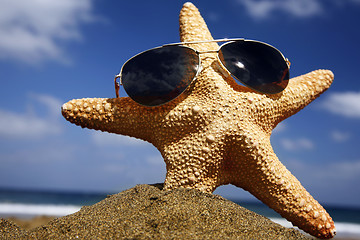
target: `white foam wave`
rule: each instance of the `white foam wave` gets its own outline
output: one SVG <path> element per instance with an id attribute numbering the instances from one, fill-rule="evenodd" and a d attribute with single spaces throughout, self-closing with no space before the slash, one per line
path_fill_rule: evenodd
<path id="1" fill-rule="evenodd" d="M 357 239 L 358 237 L 360 240 L 360 224 L 355 223 L 341 222 L 335 222 L 335 226 L 337 231 L 336 237 L 352 237 Z M 294 228 L 298 229 L 297 227 L 293 227 L 292 223 L 286 220 L 287 219 L 275 218 L 271 218 L 271 220 L 285 227 L 290 228 Z"/>
<path id="2" fill-rule="evenodd" d="M 360 239 L 360 224 L 349 223 L 343 222 L 335 222 L 335 226 L 337 230 L 337 235 L 343 235 L 356 237 Z"/>
<path id="3" fill-rule="evenodd" d="M 0 215 L 8 215 L 12 216 L 25 215 L 31 215 L 35 216 L 39 215 L 54 216 L 62 216 L 71 214 L 80 210 L 81 206 L 67 205 L 63 205 L 41 204 L 29 204 L 7 203 L 0 203 Z"/>

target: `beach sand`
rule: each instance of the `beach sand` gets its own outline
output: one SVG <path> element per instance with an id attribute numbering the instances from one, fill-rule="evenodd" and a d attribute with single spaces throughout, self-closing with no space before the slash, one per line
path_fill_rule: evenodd
<path id="1" fill-rule="evenodd" d="M 73 214 L 51 220 L 44 225 L 25 231 L 30 228 L 25 226 L 20 222 L 15 223 L 10 220 L 0 219 L 0 236 L 9 239 L 70 239 L 74 238 L 85 239 L 278 239 L 311 239 L 294 229 L 286 228 L 219 196 L 205 193 L 192 189 L 178 189 L 171 191 L 161 191 L 162 185 L 139 185 L 135 187 L 120 193 L 112 195 L 94 205 L 84 207 L 79 211 Z M 50 219 L 40 218 L 36 220 L 47 221 Z"/>
<path id="2" fill-rule="evenodd" d="M 37 227 L 44 225 L 48 223 L 52 220 L 56 218 L 57 217 L 51 216 L 35 216 L 37 217 L 30 218 L 26 218 L 10 217 L 5 219 L 13 223 L 14 223 L 21 228 L 28 231 Z"/>

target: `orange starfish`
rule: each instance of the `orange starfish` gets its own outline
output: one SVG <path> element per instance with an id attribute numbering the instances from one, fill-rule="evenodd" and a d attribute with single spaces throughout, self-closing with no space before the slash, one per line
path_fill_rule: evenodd
<path id="1" fill-rule="evenodd" d="M 168 190 L 180 187 L 194 188 L 207 192 L 213 192 L 219 185 L 232 184 L 248 191 L 300 228 L 316 237 L 331 238 L 336 232 L 334 222 L 325 210 L 306 190 L 278 159 L 270 144 L 270 134 L 278 123 L 299 111 L 315 99 L 330 86 L 333 80 L 333 72 L 326 70 L 317 70 L 302 76 L 290 79 L 288 86 L 283 92 L 273 95 L 268 95 L 255 92 L 246 87 L 238 85 L 231 76 L 223 71 L 214 52 L 200 54 L 203 69 L 184 93 L 172 101 L 158 107 L 146 107 L 138 104 L 128 97 L 116 98 L 89 98 L 72 100 L 62 106 L 62 114 L 69 121 L 83 127 L 140 138 L 153 144 L 161 153 L 166 163 L 167 171 L 164 188 Z M 197 41 L 213 39 L 197 8 L 192 3 L 185 3 L 180 14 L 180 33 L 181 41 Z M 199 51 L 218 50 L 218 44 L 214 42 L 193 44 L 190 46 Z"/>

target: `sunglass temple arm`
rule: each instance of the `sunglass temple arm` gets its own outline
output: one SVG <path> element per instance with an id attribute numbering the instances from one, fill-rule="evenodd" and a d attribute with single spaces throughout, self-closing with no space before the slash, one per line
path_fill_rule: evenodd
<path id="1" fill-rule="evenodd" d="M 116 98 L 119 98 L 119 95 L 120 83 L 116 80 L 122 76 L 119 74 L 115 76 L 114 82 L 115 86 Z"/>

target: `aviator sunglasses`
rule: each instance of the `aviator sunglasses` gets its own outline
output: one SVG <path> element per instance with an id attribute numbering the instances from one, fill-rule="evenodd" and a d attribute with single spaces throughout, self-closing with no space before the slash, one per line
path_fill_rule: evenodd
<path id="1" fill-rule="evenodd" d="M 266 94 L 275 94 L 284 90 L 288 84 L 290 63 L 279 50 L 268 44 L 259 41 L 240 39 L 220 39 L 218 40 L 198 41 L 175 43 L 168 44 L 139 53 L 124 63 L 119 74 L 115 76 L 114 80 L 115 84 L 116 96 L 119 97 L 119 86 L 122 85 L 129 97 L 139 104 L 146 106 L 158 106 L 166 103 L 174 99 L 183 93 L 196 77 L 202 68 L 201 65 L 200 54 L 215 52 L 222 67 L 234 77 L 237 81 L 258 92 Z M 184 44 L 191 44 L 206 43 L 208 42 L 226 42 L 220 46 L 218 50 L 198 51 Z"/>

